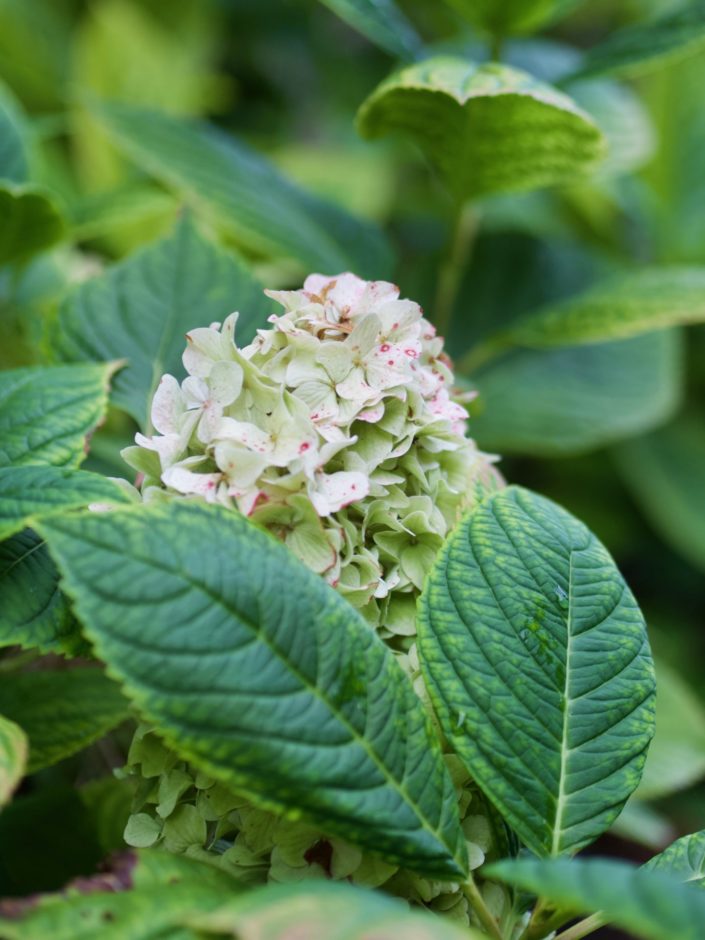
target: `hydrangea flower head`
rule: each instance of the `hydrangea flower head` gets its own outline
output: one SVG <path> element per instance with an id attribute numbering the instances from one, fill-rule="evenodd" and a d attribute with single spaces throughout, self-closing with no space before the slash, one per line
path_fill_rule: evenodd
<path id="1" fill-rule="evenodd" d="M 416 303 L 399 298 L 399 288 L 387 282 L 365 282 L 349 272 L 335 277 L 310 275 L 301 290 L 266 292 L 283 307 L 283 314 L 270 317 L 271 328 L 258 330 L 254 341 L 240 349 L 237 344 L 237 313 L 222 323 L 190 331 L 182 361 L 189 376 L 180 384 L 172 375 L 163 376 L 151 405 L 152 435 L 137 435 L 137 446 L 124 451 L 125 460 L 145 475 L 144 498 L 197 497 L 235 508 L 281 537 L 296 555 L 336 587 L 387 635 L 413 635 L 414 599 L 441 543 L 461 512 L 475 500 L 477 485 L 491 479 L 490 462 L 465 435 L 468 414 L 452 388 L 453 374 L 441 340 Z"/>

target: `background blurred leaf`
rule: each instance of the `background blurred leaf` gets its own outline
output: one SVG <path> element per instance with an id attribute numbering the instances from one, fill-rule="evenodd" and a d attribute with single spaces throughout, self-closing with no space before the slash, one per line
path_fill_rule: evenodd
<path id="1" fill-rule="evenodd" d="M 28 160 L 24 137 L 23 118 L 16 103 L 6 89 L 0 85 L 0 179 L 16 183 L 25 183 L 28 178 Z"/>
<path id="2" fill-rule="evenodd" d="M 591 842 L 609 827 L 638 783 L 653 731 L 655 680 L 644 620 L 634 597 L 605 548 L 582 523 L 554 503 L 527 490 L 511 486 L 486 499 L 452 533 L 428 577 L 419 607 L 419 659 L 428 690 L 445 736 L 481 789 L 532 852 L 541 855 L 573 854 Z M 540 709 L 541 723 L 532 720 Z"/>
<path id="3" fill-rule="evenodd" d="M 673 875 L 683 882 L 694 883 L 700 887 L 705 887 L 705 830 L 678 839 L 663 852 L 649 861 L 645 868 L 654 871 L 662 871 Z"/>
<path id="4" fill-rule="evenodd" d="M 71 22 L 67 15 L 66 4 L 56 0 L 0 0 L 0 72 L 13 87 L 28 106 L 41 109 L 52 109 L 60 103 L 65 89 L 71 45 Z"/>
<path id="5" fill-rule="evenodd" d="M 642 779 L 635 796 L 645 801 L 687 788 L 705 775 L 705 707 L 676 671 L 657 660 L 656 668 L 657 676 L 656 731 L 647 759 Z"/>
<path id="6" fill-rule="evenodd" d="M 407 60 L 415 58 L 422 48 L 421 40 L 413 26 L 393 0 L 320 0 L 343 19 L 373 42 L 391 54 L 401 59 Z"/>
<path id="7" fill-rule="evenodd" d="M 647 940 L 699 940 L 701 927 L 705 920 L 705 893 L 680 882 L 677 877 L 611 860 L 594 858 L 568 861 L 561 859 L 503 861 L 490 866 L 489 875 L 545 898 L 567 912 L 586 913 L 601 911 L 605 919 Z"/>
<path id="8" fill-rule="evenodd" d="M 701 417 L 697 415 L 686 415 L 651 434 L 620 445 L 614 453 L 622 478 L 638 503 L 645 516 L 661 536 L 683 556 L 700 569 L 705 568 L 705 489 L 702 484 L 705 477 L 705 431 Z"/>
<path id="9" fill-rule="evenodd" d="M 0 712 L 18 724 L 29 738 L 28 772 L 32 773 L 68 757 L 102 737 L 128 717 L 129 707 L 117 684 L 108 679 L 101 669 L 91 668 L 44 670 L 5 674 L 0 685 Z"/>
<path id="10" fill-rule="evenodd" d="M 44 191 L 30 185 L 9 185 L 0 185 L 0 266 L 24 260 L 54 244 L 63 237 L 65 229 L 63 218 L 54 200 Z"/>
<path id="11" fill-rule="evenodd" d="M 474 373 L 473 380 L 480 392 L 478 407 L 482 411 L 471 420 L 471 433 L 485 449 L 502 453 L 547 456 L 583 453 L 640 433 L 668 420 L 680 403 L 682 380 L 681 336 L 675 331 L 661 331 L 617 342 L 545 351 L 516 351 Z"/>
<path id="12" fill-rule="evenodd" d="M 11 720 L 0 714 L 0 808 L 9 801 L 17 785 L 24 774 L 27 755 L 27 741 L 23 730 Z"/>
<path id="13" fill-rule="evenodd" d="M 30 367 L 0 372 L 0 467 L 27 465 L 48 465 L 77 468 L 86 457 L 89 437 L 105 416 L 110 379 L 116 368 L 115 363 Z"/>
<path id="14" fill-rule="evenodd" d="M 692 324 L 705 321 L 705 268 L 663 267 L 631 272 L 598 284 L 584 293 L 553 307 L 530 314 L 514 324 L 507 334 L 507 339 L 517 344 L 535 348 L 573 345 L 625 338 L 671 326 Z"/>
<path id="15" fill-rule="evenodd" d="M 701 0 L 691 0 L 658 19 L 645 23 L 627 27 L 614 33 L 601 43 L 591 48 L 586 54 L 581 67 L 571 78 L 607 74 L 618 74 L 631 77 L 696 53 L 705 47 L 705 3 Z"/>
<path id="16" fill-rule="evenodd" d="M 295 813 L 394 862 L 430 875 L 460 875 L 467 863 L 455 792 L 427 717 L 409 682 L 389 651 L 348 603 L 279 543 L 237 515 L 218 507 L 184 502 L 140 508 L 140 512 L 83 514 L 43 529 L 87 633 L 113 675 L 120 676 L 134 704 L 176 751 L 222 782 L 272 810 Z M 271 586 L 287 584 L 285 605 Z M 402 728 L 391 742 L 384 728 Z"/>
<path id="17" fill-rule="evenodd" d="M 0 647 L 18 645 L 24 648 L 37 648 L 45 652 L 50 651 L 72 653 L 82 644 L 79 628 L 71 612 L 69 603 L 59 589 L 59 574 L 41 538 L 30 530 L 25 530 L 0 543 Z"/>
<path id="18" fill-rule="evenodd" d="M 523 33 L 532 32 L 548 21 L 556 19 L 569 13 L 572 8 L 578 5 L 581 0 L 501 0 L 446 0 L 449 4 L 475 25 L 495 35 L 503 36 L 509 33 Z"/>
<path id="19" fill-rule="evenodd" d="M 250 341 L 257 327 L 263 326 L 272 305 L 244 263 L 203 237 L 189 218 L 184 217 L 169 237 L 140 251 L 97 278 L 84 282 L 67 299 L 60 310 L 52 345 L 56 355 L 66 360 L 102 360 L 125 357 L 129 364 L 115 376 L 111 396 L 116 405 L 129 413 L 145 429 L 149 421 L 147 410 L 156 384 L 165 371 L 181 378 L 185 375 L 181 362 L 185 333 L 190 329 L 223 320 L 234 310 L 242 311 L 238 326 L 238 341 L 241 345 Z"/>
<path id="20" fill-rule="evenodd" d="M 566 96 L 517 69 L 497 64 L 476 65 L 459 58 L 440 56 L 403 69 L 386 79 L 363 104 L 358 114 L 358 127 L 365 137 L 378 137 L 391 132 L 399 133 L 417 143 L 460 200 L 492 192 L 530 189 L 570 180 L 593 166 L 602 153 L 602 137 L 595 123 Z"/>
<path id="21" fill-rule="evenodd" d="M 192 123 L 161 113 L 145 111 L 124 105 L 112 104 L 94 108 L 95 113 L 114 141 L 142 168 L 178 192 L 245 250 L 268 257 L 293 258 L 306 267 L 335 272 L 351 267 L 362 277 L 371 273 L 379 276 L 388 270 L 391 260 L 389 247 L 381 233 L 372 223 L 360 221 L 337 207 L 304 193 L 279 174 L 270 163 L 240 142 L 209 125 Z"/>

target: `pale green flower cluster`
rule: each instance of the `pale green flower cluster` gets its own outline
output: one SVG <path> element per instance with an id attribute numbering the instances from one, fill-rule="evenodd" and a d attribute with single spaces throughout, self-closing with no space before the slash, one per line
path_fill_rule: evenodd
<path id="1" fill-rule="evenodd" d="M 350 273 L 334 277 L 310 275 L 301 291 L 268 291 L 285 309 L 243 349 L 236 346 L 237 313 L 221 324 L 190 331 L 183 361 L 188 377 L 182 382 L 164 375 L 151 403 L 152 435 L 139 435 L 123 457 L 142 474 L 143 499 L 202 498 L 240 511 L 281 538 L 302 561 L 340 591 L 389 642 L 422 698 L 426 697 L 415 647 L 415 608 L 424 578 L 447 534 L 464 510 L 499 482 L 491 462 L 465 434 L 468 414 L 452 389 L 453 375 L 441 341 L 417 304 L 400 298 L 398 288 L 386 282 L 364 282 Z M 171 851 L 214 855 L 246 880 L 291 880 L 327 876 L 380 887 L 467 921 L 467 905 L 458 885 L 428 881 L 363 854 L 359 849 L 298 822 L 282 820 L 231 793 L 172 754 L 146 726 L 137 732 L 128 760 L 128 771 L 138 779 L 135 808 L 125 835 L 130 845 L 162 844 Z M 473 868 L 496 850 L 484 803 L 457 760 L 448 754 Z M 504 901 L 503 888 L 486 884 L 487 902 L 498 911 Z"/>

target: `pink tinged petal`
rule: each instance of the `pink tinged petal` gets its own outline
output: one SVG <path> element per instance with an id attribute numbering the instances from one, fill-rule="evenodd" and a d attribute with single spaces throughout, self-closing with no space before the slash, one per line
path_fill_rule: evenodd
<path id="1" fill-rule="evenodd" d="M 381 324 L 379 318 L 374 314 L 369 314 L 359 321 L 351 333 L 345 341 L 345 346 L 349 348 L 353 354 L 353 357 L 364 357 L 372 350 L 375 345 L 381 329 Z"/>
<path id="2" fill-rule="evenodd" d="M 362 411 L 356 416 L 356 420 L 360 420 L 369 423 L 376 423 L 381 419 L 384 413 L 384 403 L 381 402 L 373 408 Z"/>
<path id="3" fill-rule="evenodd" d="M 383 344 L 371 353 L 365 361 L 366 373 L 370 385 L 379 391 L 410 383 L 412 378 L 410 359 L 401 348 L 393 345 L 386 348 L 389 344 Z"/>
<path id="4" fill-rule="evenodd" d="M 231 494 L 235 496 L 238 508 L 245 516 L 250 516 L 253 512 L 258 504 L 265 495 L 261 490 L 255 488 L 241 495 Z"/>
<path id="5" fill-rule="evenodd" d="M 195 473 L 182 467 L 171 467 L 162 474 L 162 479 L 165 485 L 185 495 L 196 495 L 204 497 L 207 501 L 212 502 L 216 501 L 218 484 L 222 478 L 222 473 Z"/>
<path id="6" fill-rule="evenodd" d="M 243 371 L 241 366 L 233 361 L 220 361 L 214 365 L 209 378 L 210 399 L 224 407 L 233 403 L 240 395 L 243 385 Z"/>
<path id="7" fill-rule="evenodd" d="M 373 387 L 367 380 L 366 370 L 360 367 L 354 367 L 343 381 L 339 382 L 336 386 L 336 391 L 341 398 L 358 402 L 362 405 L 366 404 L 370 399 L 376 397 L 377 387 Z"/>
<path id="8" fill-rule="evenodd" d="M 188 376 L 182 384 L 182 391 L 184 395 L 187 408 L 200 408 L 208 401 L 209 395 L 209 387 L 204 379 L 193 376 Z"/>
<path id="9" fill-rule="evenodd" d="M 223 418 L 220 423 L 218 434 L 219 438 L 229 440 L 240 443 L 251 450 L 263 454 L 270 455 L 273 449 L 273 444 L 270 434 L 250 422 L 238 421 L 232 418 Z"/>
<path id="10" fill-rule="evenodd" d="M 332 474 L 317 473 L 315 480 L 309 487 L 309 495 L 318 515 L 327 516 L 354 502 L 362 499 L 369 494 L 369 480 L 363 473 L 357 472 L 340 471 Z"/>
<path id="11" fill-rule="evenodd" d="M 360 301 L 366 292 L 369 283 L 348 272 L 333 278 L 327 289 L 326 299 L 335 306 L 340 313 L 342 318 L 346 318 L 353 314 Z"/>
<path id="12" fill-rule="evenodd" d="M 368 309 L 376 308 L 380 305 L 396 300 L 399 295 L 399 287 L 389 282 L 381 281 L 373 281 L 367 283 L 363 302 Z"/>
<path id="13" fill-rule="evenodd" d="M 153 398 L 151 410 L 151 422 L 156 431 L 162 434 L 173 433 L 177 431 L 177 420 L 182 415 L 186 408 L 185 398 L 178 382 L 172 375 L 164 374 L 161 379 Z"/>
<path id="14" fill-rule="evenodd" d="M 380 319 L 383 334 L 394 342 L 399 342 L 409 334 L 412 337 L 418 337 L 421 331 L 421 309 L 418 304 L 407 300 L 396 300 L 382 304 L 375 310 Z"/>

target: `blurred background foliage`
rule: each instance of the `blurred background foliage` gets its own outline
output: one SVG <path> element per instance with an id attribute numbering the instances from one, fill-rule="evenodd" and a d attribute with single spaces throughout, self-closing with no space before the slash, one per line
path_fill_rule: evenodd
<path id="1" fill-rule="evenodd" d="M 679 834 L 705 828 L 705 703 L 702 696 L 705 592 L 705 327 L 672 328 L 608 342 L 494 352 L 486 340 L 530 311 L 573 295 L 611 274 L 657 265 L 705 266 L 705 48 L 695 42 L 645 69 L 621 68 L 606 76 L 584 53 L 623 26 L 644 24 L 683 5 L 666 0 L 596 0 L 559 4 L 563 19 L 542 21 L 542 34 L 496 42 L 482 33 L 469 0 L 400 0 L 395 7 L 335 0 L 0 0 L 0 366 L 10 367 L 52 360 L 51 328 L 62 300 L 78 283 L 169 232 L 187 206 L 203 230 L 246 260 L 267 286 L 297 286 L 312 268 L 329 274 L 348 268 L 365 277 L 393 279 L 447 329 L 449 348 L 464 381 L 479 389 L 470 430 L 484 448 L 501 454 L 504 476 L 549 495 L 580 516 L 611 549 L 645 610 L 659 666 L 658 730 L 642 786 L 616 828 L 637 859 Z M 448 269 L 459 198 L 425 158 L 408 133 L 369 141 L 358 134 L 357 110 L 399 62 L 411 61 L 424 51 L 485 61 L 493 54 L 570 94 L 608 136 L 608 156 L 578 182 L 516 194 L 485 192 L 475 200 L 459 262 Z M 101 766 L 120 763 L 116 740 L 36 774 L 1 819 L 0 838 L 14 869 L 0 868 L 0 895 L 54 887 L 68 874 L 91 869 L 104 850 L 118 847 L 121 789 L 99 779 Z M 116 410 L 94 440 L 89 466 L 124 476 L 117 450 L 135 433 L 131 419 Z M 23 813 L 53 821 L 44 831 L 46 875 L 23 871 Z M 374 22 L 360 14 L 360 7 L 376 9 Z M 67 820 L 78 820 L 67 843 Z"/>

